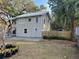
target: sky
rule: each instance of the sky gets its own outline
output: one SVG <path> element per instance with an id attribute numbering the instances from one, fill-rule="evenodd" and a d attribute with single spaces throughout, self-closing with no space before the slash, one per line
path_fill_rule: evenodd
<path id="1" fill-rule="evenodd" d="M 33 0 L 34 2 L 37 6 L 44 5 L 47 9 L 50 13 L 50 9 L 48 4 L 48 0 Z"/>

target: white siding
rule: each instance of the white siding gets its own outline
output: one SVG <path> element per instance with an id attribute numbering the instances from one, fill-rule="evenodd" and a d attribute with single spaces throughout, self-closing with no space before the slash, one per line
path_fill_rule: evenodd
<path id="1" fill-rule="evenodd" d="M 17 20 L 16 23 L 16 36 L 27 37 L 42 37 L 42 17 L 38 17 L 38 23 L 36 23 L 36 17 L 29 17 L 31 18 L 31 22 L 28 21 L 28 18 L 22 18 Z M 24 29 L 27 29 L 27 33 L 24 33 Z M 35 31 L 35 28 L 37 28 L 37 31 Z"/>
<path id="2" fill-rule="evenodd" d="M 48 16 L 44 15 L 40 16 L 38 16 L 38 24 L 36 21 L 36 16 L 34 17 L 24 18 L 22 18 L 16 19 L 16 26 L 15 24 L 16 30 L 16 36 L 21 37 L 42 37 L 42 31 L 50 31 L 50 22 L 47 21 L 49 20 Z M 24 29 L 27 29 L 27 33 L 24 33 Z M 31 19 L 30 23 L 28 19 L 29 19 L 30 18 Z M 45 23 L 44 22 L 45 19 Z M 45 28 L 44 26 L 45 25 Z M 36 29 L 38 30 L 35 30 Z"/>
<path id="3" fill-rule="evenodd" d="M 79 35 L 79 27 L 76 27 L 76 31 L 75 34 L 78 35 Z"/>

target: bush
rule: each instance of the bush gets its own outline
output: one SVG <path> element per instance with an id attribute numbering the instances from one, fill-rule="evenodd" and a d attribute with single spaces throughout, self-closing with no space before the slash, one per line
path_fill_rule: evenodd
<path id="1" fill-rule="evenodd" d="M 52 40 L 54 39 L 59 40 L 71 40 L 71 39 L 63 37 L 52 36 L 48 37 L 47 36 L 43 36 L 43 39 Z"/>
<path id="2" fill-rule="evenodd" d="M 7 44 L 5 47 L 6 49 L 15 48 L 16 46 L 11 44 Z"/>
<path id="3" fill-rule="evenodd" d="M 13 44 L 8 44 L 5 46 L 5 50 L 4 51 L 0 53 L 0 57 L 4 56 L 5 57 L 11 57 L 9 56 L 13 55 L 18 52 L 18 46 L 12 45 Z"/>
<path id="4" fill-rule="evenodd" d="M 5 53 L 5 57 L 10 57 L 11 55 L 11 51 L 6 51 Z"/>
<path id="5" fill-rule="evenodd" d="M 4 54 L 2 53 L 0 53 L 0 58 L 4 57 Z"/>
<path id="6" fill-rule="evenodd" d="M 12 55 L 14 55 L 17 51 L 18 53 L 18 47 L 14 47 L 16 48 L 11 48 Z"/>

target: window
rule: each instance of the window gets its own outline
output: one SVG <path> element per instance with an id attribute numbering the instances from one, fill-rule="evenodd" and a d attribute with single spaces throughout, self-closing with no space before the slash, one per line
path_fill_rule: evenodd
<path id="1" fill-rule="evenodd" d="M 17 29 L 13 30 L 13 34 L 16 34 L 16 30 Z"/>
<path id="2" fill-rule="evenodd" d="M 38 17 L 36 17 L 36 23 L 38 23 Z"/>
<path id="3" fill-rule="evenodd" d="M 29 17 L 28 21 L 31 22 L 31 19 Z"/>
<path id="4" fill-rule="evenodd" d="M 35 31 L 37 31 L 37 28 L 35 28 Z"/>
<path id="5" fill-rule="evenodd" d="M 24 29 L 24 33 L 27 33 L 27 29 Z"/>
<path id="6" fill-rule="evenodd" d="M 50 22 L 50 20 L 47 21 Z"/>
<path id="7" fill-rule="evenodd" d="M 44 20 L 44 25 L 45 23 L 45 18 Z"/>

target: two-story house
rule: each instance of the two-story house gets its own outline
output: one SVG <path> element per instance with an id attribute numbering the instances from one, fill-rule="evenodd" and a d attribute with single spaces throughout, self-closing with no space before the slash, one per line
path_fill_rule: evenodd
<path id="1" fill-rule="evenodd" d="M 50 19 L 49 12 L 47 11 L 43 11 L 39 12 L 29 13 L 24 14 L 14 17 L 11 19 L 13 23 L 12 25 L 12 29 L 11 34 L 12 36 L 21 37 L 42 37 L 42 32 L 45 31 L 50 31 Z"/>

